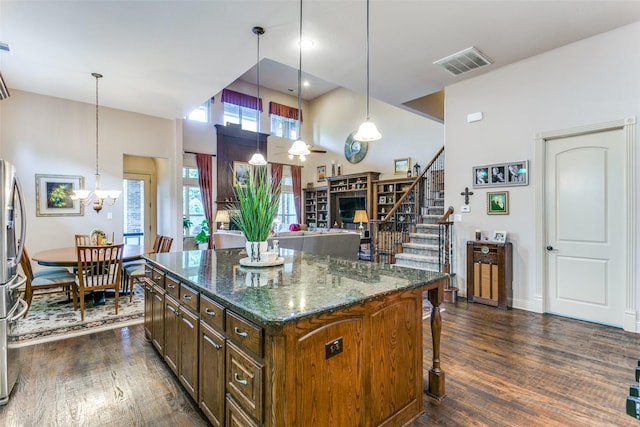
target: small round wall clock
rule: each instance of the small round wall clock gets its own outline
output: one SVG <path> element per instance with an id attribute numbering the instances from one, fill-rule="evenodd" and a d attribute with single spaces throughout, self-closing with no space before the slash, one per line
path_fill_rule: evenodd
<path id="1" fill-rule="evenodd" d="M 353 139 L 354 131 L 347 137 L 344 150 L 345 158 L 351 163 L 358 163 L 363 160 L 366 155 L 368 147 L 368 143 L 361 141 L 357 141 Z"/>

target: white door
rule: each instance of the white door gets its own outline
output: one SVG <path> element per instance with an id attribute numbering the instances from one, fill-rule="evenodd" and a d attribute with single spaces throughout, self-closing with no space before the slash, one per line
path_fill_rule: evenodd
<path id="1" fill-rule="evenodd" d="M 625 136 L 623 128 L 556 139 L 547 141 L 546 195 L 547 215 L 547 312 L 609 325 L 622 326 L 625 306 L 626 234 L 626 212 L 624 184 L 625 170 Z"/>

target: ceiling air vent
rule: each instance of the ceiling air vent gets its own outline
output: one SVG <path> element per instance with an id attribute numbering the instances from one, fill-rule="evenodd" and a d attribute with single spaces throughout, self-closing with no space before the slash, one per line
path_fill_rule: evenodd
<path id="1" fill-rule="evenodd" d="M 0 42 L 0 53 L 9 54 L 11 54 L 11 49 L 9 44 L 4 42 Z"/>
<path id="2" fill-rule="evenodd" d="M 443 67 L 452 74 L 456 76 L 475 69 L 491 64 L 493 62 L 475 47 L 470 47 L 461 51 L 441 59 L 434 62 L 435 65 L 439 65 Z"/>

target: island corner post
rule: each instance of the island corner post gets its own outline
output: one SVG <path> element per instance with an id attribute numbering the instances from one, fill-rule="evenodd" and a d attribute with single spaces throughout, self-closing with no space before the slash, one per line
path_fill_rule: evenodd
<path id="1" fill-rule="evenodd" d="M 438 401 L 442 401 L 446 397 L 445 388 L 445 372 L 441 369 L 440 362 L 440 346 L 442 323 L 440 307 L 443 301 L 444 293 L 444 288 L 448 286 L 449 278 L 439 281 L 437 286 L 429 285 L 425 285 L 428 299 L 432 305 L 432 312 L 430 318 L 433 351 L 432 349 L 432 366 L 429 371 L 428 378 L 428 384 L 425 393 L 430 397 Z"/>

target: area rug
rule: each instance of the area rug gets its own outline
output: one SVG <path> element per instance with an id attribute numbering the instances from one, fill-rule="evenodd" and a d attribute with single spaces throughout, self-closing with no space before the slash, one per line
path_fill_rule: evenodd
<path id="1" fill-rule="evenodd" d="M 85 320 L 81 321 L 80 309 L 73 311 L 73 302 L 67 299 L 66 294 L 55 294 L 35 296 L 26 318 L 19 319 L 12 331 L 10 341 L 17 347 L 62 339 L 85 334 L 137 324 L 144 323 L 144 291 L 141 285 L 136 285 L 134 289 L 134 295 L 133 302 L 129 303 L 129 295 L 123 295 L 119 296 L 118 314 L 116 315 L 112 296 L 107 298 L 104 305 L 95 305 L 88 293 L 88 300 L 85 300 Z"/>

